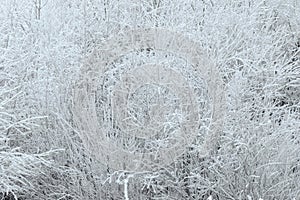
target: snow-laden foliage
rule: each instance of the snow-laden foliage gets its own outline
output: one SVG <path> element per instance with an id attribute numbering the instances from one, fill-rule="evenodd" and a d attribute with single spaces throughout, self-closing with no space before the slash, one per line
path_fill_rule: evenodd
<path id="1" fill-rule="evenodd" d="M 30 1 L 24 0 L 15 1 L 3 0 L 0 5 L 0 197 L 15 199 L 297 199 L 300 195 L 300 9 L 300 0 L 265 0 L 261 1 L 245 0 L 231 1 L 201 0 L 146 0 L 142 1 L 130 0 L 57 0 L 53 1 L 39 0 Z M 190 87 L 203 92 L 195 93 L 197 105 L 207 120 L 199 128 L 199 137 L 187 145 L 183 145 L 184 152 L 171 158 L 172 162 L 144 162 L 149 167 L 137 169 L 112 168 L 107 164 L 112 162 L 95 156 L 80 137 L 83 133 L 77 121 L 79 113 L 74 108 L 78 83 L 84 78 L 89 78 L 84 71 L 94 52 L 106 50 L 108 41 L 114 41 L 114 37 L 138 29 L 161 29 L 179 34 L 198 45 L 212 65 L 217 68 L 222 79 L 225 96 L 223 124 L 217 141 L 211 141 L 216 150 L 204 156 L 201 136 L 209 131 L 211 102 L 205 90 L 205 80 L 187 72 L 193 63 L 188 63 L 180 68 L 182 62 L 176 53 L 160 49 L 149 49 L 119 55 L 113 62 L 110 69 L 95 77 L 99 82 L 97 92 L 86 95 L 95 95 L 96 113 L 99 118 L 110 111 L 103 109 L 110 104 L 103 100 L 105 93 L 99 93 L 99 88 L 112 86 L 114 81 L 122 79 L 114 69 L 124 69 L 129 78 L 136 72 L 130 68 L 131 60 L 148 65 L 157 64 L 171 66 L 179 72 Z M 155 102 L 142 96 L 157 95 L 158 89 L 165 94 L 162 99 L 163 105 L 160 109 L 169 116 L 169 130 L 177 129 L 182 113 L 175 111 L 179 104 L 175 101 L 177 93 L 163 86 L 155 84 L 138 88 L 129 99 L 127 106 L 144 124 L 148 119 L 144 107 L 136 106 L 143 104 L 143 97 L 148 103 Z M 114 140 L 119 145 L 125 145 L 124 151 L 130 152 L 133 147 L 145 152 L 146 146 L 125 137 L 123 143 L 106 124 L 105 129 L 108 148 Z M 150 146 L 155 147 L 166 137 L 158 135 L 158 139 L 153 139 Z M 105 148 L 105 155 L 115 155 L 114 149 Z M 180 77 L 173 81 L 186 84 Z M 149 127 L 162 126 L 160 122 Z M 151 134 L 151 130 L 145 130 L 146 134 Z M 161 116 L 153 113 L 152 118 Z M 118 89 L 125 89 L 119 83 Z M 91 117 L 85 112 L 87 120 Z M 121 126 L 127 130 L 131 127 Z"/>

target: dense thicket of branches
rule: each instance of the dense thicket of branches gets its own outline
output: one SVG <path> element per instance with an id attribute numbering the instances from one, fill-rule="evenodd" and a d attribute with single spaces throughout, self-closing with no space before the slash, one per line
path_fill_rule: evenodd
<path id="1" fill-rule="evenodd" d="M 0 4 L 0 197 L 20 199 L 224 199 L 297 199 L 300 195 L 300 24 L 300 2 L 296 0 L 266 0 L 262 1 L 246 0 L 233 1 L 153 0 L 136 1 L 132 0 L 60 0 L 8 1 L 2 0 Z M 226 114 L 217 152 L 206 157 L 198 156 L 201 145 L 196 143 L 186 147 L 186 153 L 178 157 L 169 165 L 151 165 L 151 170 L 126 171 L 109 169 L 104 161 L 95 159 L 84 146 L 79 136 L 79 131 L 74 122 L 73 102 L 74 88 L 80 76 L 80 70 L 90 53 L 116 34 L 133 29 L 155 27 L 177 32 L 198 43 L 211 61 L 220 71 L 224 82 L 226 99 Z"/>

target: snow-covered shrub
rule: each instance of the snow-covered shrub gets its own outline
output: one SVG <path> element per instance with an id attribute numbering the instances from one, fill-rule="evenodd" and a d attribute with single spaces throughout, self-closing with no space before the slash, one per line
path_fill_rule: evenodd
<path id="1" fill-rule="evenodd" d="M 300 4 L 299 0 L 230 1 L 158 0 L 144 1 L 124 0 L 45 1 L 41 0 L 29 1 L 3 1 L 0 5 L 0 183 L 0 195 L 22 199 L 260 199 L 297 199 L 300 195 L 300 150 L 299 146 L 300 114 Z M 172 162 L 162 163 L 146 162 L 148 170 L 132 169 L 115 169 L 108 166 L 112 161 L 103 160 L 92 154 L 79 136 L 82 134 L 75 117 L 80 113 L 74 111 L 75 89 L 89 58 L 99 50 L 112 50 L 102 45 L 121 35 L 137 29 L 141 30 L 154 29 L 168 30 L 192 41 L 206 54 L 210 64 L 219 69 L 224 84 L 226 101 L 223 106 L 226 110 L 219 139 L 212 142 L 216 150 L 207 156 L 202 155 L 203 143 L 196 140 L 189 145 L 181 147 L 184 153 L 168 158 Z M 182 64 L 176 56 L 153 49 L 146 49 L 142 52 L 128 54 L 114 61 L 109 70 L 102 76 L 109 82 L 100 82 L 96 87 L 111 86 L 110 81 L 119 80 L 113 70 L 128 66 L 136 61 L 164 65 L 173 59 L 175 68 L 188 68 L 191 63 Z M 147 121 L 145 108 L 131 102 L 142 104 L 143 95 L 157 95 L 157 85 L 153 84 L 148 87 L 139 87 L 129 101 L 128 106 L 133 114 L 138 114 L 140 120 Z M 162 112 L 168 114 L 175 130 L 181 113 L 175 112 L 177 104 L 173 93 L 165 87 L 158 86 L 166 95 L 162 98 L 167 110 Z M 100 105 L 94 112 L 100 117 L 110 111 L 103 108 L 98 96 L 91 102 Z M 138 146 L 129 138 L 125 143 L 127 152 Z M 190 86 L 200 78 L 191 76 L 188 80 Z M 209 123 L 211 113 L 207 112 L 207 120 L 204 124 Z M 160 145 L 156 138 L 151 146 Z M 159 115 L 153 113 L 150 117 L 159 119 Z M 132 71 L 128 70 L 127 76 L 131 80 Z M 117 136 L 113 136 L 118 144 L 122 144 Z M 198 127 L 205 132 L 208 126 Z M 115 154 L 107 150 L 106 155 Z M 178 83 L 183 83 L 182 79 L 177 79 Z M 118 85 L 119 89 L 124 89 L 123 85 Z M 109 138 L 115 133 L 109 133 Z"/>

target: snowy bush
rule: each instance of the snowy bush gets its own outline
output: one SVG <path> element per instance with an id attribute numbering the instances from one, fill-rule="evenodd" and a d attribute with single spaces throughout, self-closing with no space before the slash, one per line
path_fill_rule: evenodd
<path id="1" fill-rule="evenodd" d="M 229 1 L 159 0 L 136 1 L 132 0 L 91 0 L 77 1 L 63 0 L 3 1 L 0 5 L 0 196 L 4 199 L 265 199 L 297 199 L 300 195 L 300 100 L 300 0 Z M 188 41 L 182 50 L 166 43 L 170 42 L 176 44 L 183 40 Z M 202 52 L 194 57 L 190 56 L 193 50 Z M 151 30 L 156 30 L 158 34 L 151 34 Z"/>

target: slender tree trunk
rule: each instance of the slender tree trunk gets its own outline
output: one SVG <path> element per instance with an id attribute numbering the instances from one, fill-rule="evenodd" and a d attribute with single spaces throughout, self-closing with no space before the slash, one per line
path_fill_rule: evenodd
<path id="1" fill-rule="evenodd" d="M 40 20 L 41 10 L 41 0 L 36 0 L 35 3 L 35 9 L 36 19 L 39 20 Z"/>

